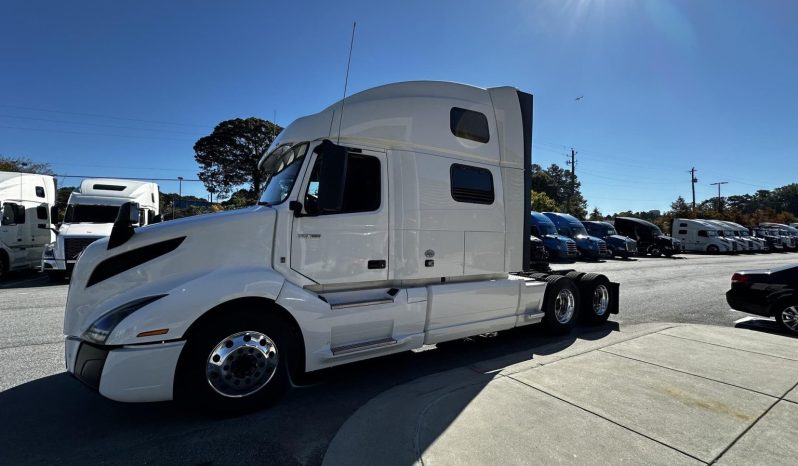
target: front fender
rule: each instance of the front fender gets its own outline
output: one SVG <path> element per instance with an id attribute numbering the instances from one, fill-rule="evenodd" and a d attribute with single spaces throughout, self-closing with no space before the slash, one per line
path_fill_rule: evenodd
<path id="1" fill-rule="evenodd" d="M 106 345 L 126 345 L 180 339 L 193 322 L 208 311 L 224 303 L 238 298 L 255 297 L 276 300 L 285 281 L 283 276 L 269 268 L 252 267 L 254 268 L 224 268 L 199 276 L 168 291 L 166 296 L 143 307 L 121 321 L 109 336 Z M 168 329 L 167 333 L 148 337 L 136 337 L 139 333 L 160 329 Z"/>

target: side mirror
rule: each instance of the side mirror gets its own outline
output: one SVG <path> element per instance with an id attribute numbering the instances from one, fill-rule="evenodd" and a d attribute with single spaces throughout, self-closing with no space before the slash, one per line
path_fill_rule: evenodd
<path id="1" fill-rule="evenodd" d="M 133 224 L 139 222 L 139 204 L 134 202 L 128 202 L 123 204 L 120 208 L 112 229 L 107 249 L 109 250 L 123 244 L 133 236 L 134 232 Z"/>
<path id="2" fill-rule="evenodd" d="M 328 140 L 324 140 L 315 150 L 319 157 L 319 176 L 318 207 L 321 212 L 336 212 L 342 210 L 344 201 L 344 192 L 347 169 L 347 148 L 343 146 L 339 146 Z"/>
<path id="3" fill-rule="evenodd" d="M 303 216 L 302 212 L 303 206 L 301 202 L 295 201 L 290 201 L 289 204 L 289 208 L 294 214 L 294 216 L 298 217 Z"/>

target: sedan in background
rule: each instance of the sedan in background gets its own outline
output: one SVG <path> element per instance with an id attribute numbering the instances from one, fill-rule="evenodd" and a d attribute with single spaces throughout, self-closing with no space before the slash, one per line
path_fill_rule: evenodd
<path id="1" fill-rule="evenodd" d="M 798 335 L 798 265 L 769 269 L 745 270 L 734 273 L 731 280 L 731 288 L 726 294 L 726 299 L 732 309 L 752 314 L 768 317 L 774 317 L 777 321 L 789 334 Z"/>

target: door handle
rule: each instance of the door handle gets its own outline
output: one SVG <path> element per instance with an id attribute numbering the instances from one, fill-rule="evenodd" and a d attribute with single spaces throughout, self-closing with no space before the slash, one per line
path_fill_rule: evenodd
<path id="1" fill-rule="evenodd" d="M 370 269 L 385 269 L 386 267 L 386 260 L 369 260 L 367 265 L 369 270 Z"/>

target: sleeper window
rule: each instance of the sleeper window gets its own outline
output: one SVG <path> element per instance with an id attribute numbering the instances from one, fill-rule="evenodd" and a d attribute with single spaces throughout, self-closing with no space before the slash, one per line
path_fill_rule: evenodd
<path id="1" fill-rule="evenodd" d="M 451 193 L 453 199 L 458 202 L 482 204 L 493 204 L 494 200 L 494 186 L 491 172 L 487 169 L 471 166 L 459 164 L 453 164 L 450 169 Z"/>
<path id="2" fill-rule="evenodd" d="M 455 107 L 450 110 L 450 129 L 455 136 L 483 143 L 489 142 L 489 130 L 488 121 L 486 115 L 480 112 Z"/>

